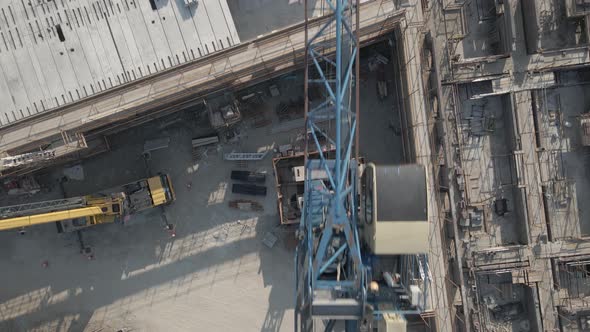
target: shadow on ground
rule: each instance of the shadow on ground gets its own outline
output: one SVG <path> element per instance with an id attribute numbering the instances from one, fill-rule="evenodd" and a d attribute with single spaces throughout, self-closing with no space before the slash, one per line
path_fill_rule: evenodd
<path id="1" fill-rule="evenodd" d="M 60 253 L 69 251 L 64 260 L 48 260 L 51 266 L 44 268 L 40 264 L 29 264 L 23 269 L 9 268 L 19 261 L 3 265 L 7 268 L 0 279 L 7 287 L 0 291 L 1 331 L 18 331 L 39 328 L 58 331 L 78 331 L 104 328 L 116 330 L 127 327 L 153 329 L 153 325 L 142 326 L 142 318 L 129 314 L 152 308 L 158 309 L 169 302 L 173 308 L 194 302 L 194 306 L 185 308 L 189 312 L 207 311 L 208 307 L 221 303 L 221 307 L 247 306 L 268 300 L 268 310 L 262 326 L 256 327 L 256 321 L 245 319 L 241 330 L 279 331 L 288 327 L 282 326 L 285 312 L 292 307 L 291 251 L 284 249 L 283 241 L 289 234 L 278 232 L 279 240 L 271 250 L 261 243 L 266 232 L 274 230 L 277 217 L 266 216 L 253 223 L 246 221 L 241 224 L 231 222 L 211 230 L 201 230 L 172 239 L 154 224 L 125 227 L 122 232 L 119 225 L 91 228 L 86 233 L 88 239 L 95 245 L 97 254 L 95 260 L 87 260 L 76 253 L 75 240 L 68 236 Z M 139 233 L 152 233 L 152 238 L 143 245 L 135 246 Z M 251 289 L 257 286 L 257 279 L 263 279 L 263 289 L 270 290 L 268 297 Z M 38 240 L 24 238 L 16 247 L 30 245 Z M 173 330 L 194 330 L 195 326 L 176 326 Z M 119 245 L 119 250 L 111 252 L 104 247 Z M 201 302 L 197 299 L 209 296 L 212 303 Z M 248 318 L 247 310 L 234 316 Z M 230 294 L 244 292 L 239 298 Z M 14 253 L 19 248 L 2 252 Z M 76 265 L 76 270 L 71 269 L 66 265 Z M 242 303 L 222 303 L 234 300 Z M 203 321 L 203 327 L 209 325 L 207 321 Z M 112 228 L 120 228 L 116 233 Z M 43 250 L 43 242 L 38 249 Z M 182 319 L 183 313 L 177 312 Z M 219 328 L 225 325 L 219 322 Z"/>

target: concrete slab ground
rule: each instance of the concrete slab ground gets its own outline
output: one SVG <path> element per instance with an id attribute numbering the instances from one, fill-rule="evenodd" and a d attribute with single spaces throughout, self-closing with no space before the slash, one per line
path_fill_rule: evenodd
<path id="1" fill-rule="evenodd" d="M 75 234 L 57 235 L 53 224 L 35 228 L 19 239 L 13 232 L 1 234 L 3 257 L 8 273 L 2 273 L 2 281 L 13 286 L 0 291 L 2 303 L 0 330 L 27 330 L 35 328 L 60 331 L 92 331 L 103 328 L 110 330 L 129 328 L 146 331 L 173 330 L 177 331 L 212 330 L 272 331 L 289 330 L 292 316 L 288 311 L 292 304 L 292 253 L 284 245 L 288 233 L 275 229 L 277 224 L 274 192 L 269 184 L 269 195 L 260 201 L 265 207 L 265 213 L 256 214 L 231 210 L 226 203 L 234 196 L 230 193 L 229 172 L 235 165 L 222 160 L 221 153 L 209 156 L 197 165 L 191 162 L 190 140 L 192 133 L 184 128 L 173 128 L 168 133 L 171 139 L 170 148 L 152 154 L 152 170 L 170 172 L 176 189 L 177 201 L 165 209 L 168 220 L 176 225 L 177 236 L 172 239 L 164 229 L 157 209 L 135 216 L 125 225 L 103 225 L 84 231 L 85 241 L 94 247 L 96 260 L 89 261 L 80 254 Z M 145 131 L 125 134 L 131 141 L 129 145 L 116 147 L 114 152 L 83 163 L 87 177 L 83 183 L 66 182 L 66 191 L 75 196 L 91 188 L 106 187 L 144 177 L 145 169 L 140 156 L 142 149 L 130 137 L 153 131 L 153 126 Z M 268 231 L 274 232 L 280 239 L 273 249 L 266 248 L 261 241 Z M 268 159 L 255 167 L 270 172 Z M 41 261 L 49 261 L 49 268 L 42 268 Z M 194 183 L 190 190 L 185 186 L 189 182 Z"/>
<path id="2" fill-rule="evenodd" d="M 91 260 L 80 254 L 76 234 L 57 234 L 54 224 L 32 227 L 23 237 L 14 232 L 0 232 L 0 284 L 0 331 L 118 331 L 291 331 L 293 327 L 293 279 L 294 237 L 291 229 L 279 227 L 270 155 L 260 162 L 248 162 L 247 169 L 267 172 L 267 196 L 251 197 L 232 194 L 229 176 L 232 169 L 240 169 L 236 163 L 223 160 L 222 154 L 233 151 L 264 151 L 292 141 L 301 130 L 271 134 L 278 121 L 274 109 L 279 102 L 299 98 L 302 94 L 302 73 L 295 73 L 250 89 L 264 92 L 267 96 L 259 111 L 271 120 L 270 124 L 256 129 L 248 118 L 240 126 L 240 140 L 210 148 L 200 160 L 193 160 L 191 139 L 210 132 L 206 118 L 197 117 L 194 108 L 177 113 L 180 120 L 166 126 L 170 119 L 161 119 L 110 137 L 112 151 L 81 162 L 84 172 L 84 181 L 70 180 L 64 184 L 66 195 L 73 196 L 90 193 L 146 177 L 148 173 L 142 154 L 144 141 L 169 136 L 169 147 L 152 152 L 148 165 L 151 173 L 164 172 L 170 174 L 176 193 L 177 201 L 163 209 L 167 220 L 176 225 L 176 237 L 172 238 L 164 229 L 159 208 L 134 216 L 123 224 L 100 225 L 83 231 L 84 241 L 93 247 L 95 259 Z M 369 157 L 392 163 L 401 160 L 400 139 L 387 123 L 398 118 L 394 93 L 379 102 L 375 87 L 377 73 L 367 72 L 361 87 L 361 133 L 373 132 L 363 149 Z M 228 208 L 228 201 L 238 198 L 254 199 L 263 205 L 264 212 L 247 212 Z M 42 176 L 56 193 L 57 180 L 63 176 L 63 170 L 55 167 Z M 271 250 L 261 242 L 269 231 L 279 238 Z M 268 84 L 277 84 L 281 97 L 270 98 L 268 92 Z"/>

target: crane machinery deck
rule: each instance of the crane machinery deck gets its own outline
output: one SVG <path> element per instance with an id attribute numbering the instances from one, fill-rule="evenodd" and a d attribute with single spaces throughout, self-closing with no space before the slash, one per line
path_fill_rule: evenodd
<path id="1" fill-rule="evenodd" d="M 376 327 L 379 331 L 405 331 L 405 315 L 420 314 L 424 309 L 428 292 L 429 275 L 427 258 L 428 246 L 428 222 L 426 176 L 424 167 L 417 165 L 376 165 L 359 158 L 358 130 L 359 110 L 359 80 L 358 0 L 326 0 L 326 8 L 331 11 L 330 20 L 312 36 L 306 35 L 305 109 L 307 133 L 306 137 L 305 186 L 303 209 L 298 234 L 300 240 L 295 257 L 295 331 L 331 330 L 336 326 L 342 325 L 346 331 L 371 330 Z M 310 102 L 310 89 L 322 90 L 325 100 Z M 324 36 L 329 33 L 336 34 L 333 43 L 327 43 Z M 335 55 L 332 59 L 324 56 L 326 49 L 333 49 Z M 319 152 L 319 159 L 306 158 L 311 151 Z M 334 152 L 322 145 L 322 140 L 334 148 Z"/>

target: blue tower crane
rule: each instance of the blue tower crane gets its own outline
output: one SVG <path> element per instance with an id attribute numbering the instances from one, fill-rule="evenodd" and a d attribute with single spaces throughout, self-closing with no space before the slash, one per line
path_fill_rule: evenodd
<path id="1" fill-rule="evenodd" d="M 357 35 L 359 23 L 359 0 L 324 0 L 329 13 L 327 22 L 309 35 L 306 3 L 306 48 L 305 99 L 306 126 L 305 183 L 303 209 L 298 233 L 299 241 L 295 261 L 296 287 L 295 302 L 295 331 L 313 331 L 321 326 L 328 332 L 340 321 L 347 331 L 357 331 L 386 312 L 405 314 L 420 313 L 425 303 L 428 274 L 427 262 L 424 248 L 427 244 L 428 224 L 427 220 L 425 175 L 423 167 L 385 166 L 365 165 L 358 159 L 358 106 L 359 40 Z M 390 206 L 401 207 L 402 215 L 389 211 L 376 209 L 378 191 L 382 197 L 396 196 L 395 192 L 383 191 L 396 186 L 394 182 L 404 178 L 411 179 L 409 185 L 416 185 L 417 191 L 409 197 L 414 201 L 405 201 L 403 196 Z M 409 219 L 404 224 L 378 223 L 377 212 L 382 218 Z M 371 233 L 372 243 L 363 240 L 362 228 Z M 366 213 L 359 219 L 360 209 L 371 211 L 369 220 Z M 405 235 L 420 245 L 416 246 L 404 239 Z M 406 209 L 406 205 L 421 205 L 418 209 Z M 408 228 L 411 234 L 403 234 L 397 230 Z M 399 244 L 393 250 L 390 241 Z M 309 98 L 320 94 L 322 98 Z M 366 167 L 368 175 L 362 175 Z M 369 199 L 363 199 L 363 195 L 369 195 Z"/>
<path id="2" fill-rule="evenodd" d="M 364 315 L 364 300 L 366 296 L 366 272 L 362 261 L 356 222 L 355 203 L 357 194 L 356 181 L 356 161 L 351 158 L 357 123 L 357 113 L 351 106 L 353 83 L 358 77 L 352 74 L 358 53 L 358 43 L 355 31 L 358 22 L 353 22 L 358 4 L 356 0 L 325 0 L 330 12 L 330 18 L 311 38 L 306 34 L 308 64 L 306 72 L 306 120 L 307 134 L 306 153 L 317 150 L 319 159 L 306 158 L 304 206 L 299 232 L 301 239 L 297 254 L 296 273 L 297 285 L 296 324 L 301 323 L 301 330 L 308 331 L 313 329 L 314 319 L 321 318 L 329 321 L 346 320 L 352 330 Z M 321 90 L 326 98 L 318 103 L 310 102 L 307 95 L 310 88 Z M 329 34 L 335 34 L 335 44 L 327 43 L 323 37 Z M 333 129 L 321 125 L 326 121 L 334 124 Z M 335 56 L 331 59 L 325 55 L 333 49 Z M 327 142 L 330 148 L 326 148 L 319 142 Z"/>

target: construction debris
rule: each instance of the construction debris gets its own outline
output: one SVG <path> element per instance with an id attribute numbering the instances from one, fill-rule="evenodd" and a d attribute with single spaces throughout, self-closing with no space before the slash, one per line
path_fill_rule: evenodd
<path id="1" fill-rule="evenodd" d="M 284 121 L 303 117 L 304 109 L 304 102 L 303 98 L 298 98 L 300 99 L 291 100 L 287 103 L 283 102 L 279 103 L 275 108 L 275 112 L 277 115 L 280 121 Z"/>
<path id="2" fill-rule="evenodd" d="M 266 196 L 267 190 L 268 189 L 264 186 L 260 186 L 251 184 L 233 184 L 232 187 L 232 193 L 239 194 L 249 195 L 262 196 Z"/>
<path id="3" fill-rule="evenodd" d="M 284 144 L 277 147 L 274 152 L 275 154 L 274 158 L 282 157 L 293 156 L 296 152 L 292 144 Z"/>
<path id="4" fill-rule="evenodd" d="M 245 103 L 255 105 L 259 105 L 263 103 L 262 93 L 258 92 L 254 92 L 247 94 L 240 97 L 240 100 Z"/>
<path id="5" fill-rule="evenodd" d="M 235 166 L 238 168 L 247 169 L 248 167 L 248 161 L 246 160 L 235 160 Z"/>
<path id="6" fill-rule="evenodd" d="M 305 122 L 303 118 L 299 118 L 301 119 L 290 120 L 282 122 L 281 123 L 277 125 L 272 127 L 271 132 L 271 134 L 276 134 L 278 133 L 291 131 L 297 129 L 303 128 L 305 126 Z"/>
<path id="7" fill-rule="evenodd" d="M 377 81 L 377 89 L 379 97 L 383 100 L 384 99 L 388 96 L 387 83 L 386 81 Z"/>
<path id="8" fill-rule="evenodd" d="M 581 115 L 580 119 L 581 135 L 581 141 L 583 146 L 590 146 L 590 113 L 586 113 L 586 114 Z"/>
<path id="9" fill-rule="evenodd" d="M 158 127 L 161 131 L 162 130 L 168 127 L 175 125 L 175 124 L 183 122 L 185 120 L 181 117 L 176 117 L 176 118 L 166 121 L 161 122 Z"/>
<path id="10" fill-rule="evenodd" d="M 241 210 L 246 211 L 262 211 L 264 210 L 263 206 L 259 203 L 255 201 L 243 199 L 238 199 L 236 200 L 232 200 L 228 202 L 228 206 L 232 208 Z"/>
<path id="11" fill-rule="evenodd" d="M 169 137 L 165 137 L 163 138 L 159 138 L 145 141 L 144 145 L 144 149 L 143 153 L 146 154 L 150 153 L 150 152 L 168 147 L 170 142 L 170 138 Z"/>
<path id="12" fill-rule="evenodd" d="M 192 160 L 195 162 L 200 160 L 207 156 L 207 148 L 205 147 L 197 147 L 192 149 Z"/>
<path id="13" fill-rule="evenodd" d="M 193 149 L 195 148 L 204 146 L 218 143 L 219 139 L 217 135 L 213 135 L 215 136 L 210 136 L 192 139 L 192 145 Z"/>
<path id="14" fill-rule="evenodd" d="M 217 135 L 213 135 L 211 136 L 206 136 L 192 139 L 192 160 L 195 162 L 202 159 L 203 157 L 207 156 L 207 153 L 211 145 L 219 143 L 219 139 Z"/>
<path id="15" fill-rule="evenodd" d="M 84 171 L 83 167 L 80 163 L 79 165 L 75 165 L 71 167 L 65 168 L 63 169 L 63 173 L 68 179 L 81 181 L 84 180 Z"/>
<path id="16" fill-rule="evenodd" d="M 370 71 L 374 71 L 380 68 L 380 67 L 389 63 L 389 59 L 386 57 L 376 52 L 374 52 L 373 57 L 372 55 L 368 62 L 368 66 Z"/>
<path id="17" fill-rule="evenodd" d="M 269 85 L 269 90 L 271 97 L 276 97 L 280 96 L 280 93 L 278 87 L 275 85 L 271 85 L 270 87 Z"/>
<path id="18" fill-rule="evenodd" d="M 241 113 L 239 109 L 238 103 L 235 99 L 233 102 L 227 105 L 214 109 L 209 103 L 207 106 L 209 114 L 209 118 L 211 126 L 215 129 L 218 130 L 229 127 L 237 123 L 241 120 Z"/>
<path id="19" fill-rule="evenodd" d="M 263 244 L 269 248 L 273 248 L 278 239 L 275 235 L 269 232 L 267 232 L 262 240 Z"/>
<path id="20" fill-rule="evenodd" d="M 5 179 L 3 185 L 5 190 L 7 190 L 8 195 L 18 195 L 27 194 L 31 195 L 40 192 L 41 188 L 39 184 L 33 176 L 25 176 L 20 178 L 14 179 Z"/>
<path id="21" fill-rule="evenodd" d="M 476 104 L 472 105 L 471 109 L 471 113 L 464 118 L 468 121 L 469 133 L 474 136 L 480 136 L 487 135 L 494 132 L 495 127 L 495 117 L 487 112 L 485 103 L 483 104 Z"/>
<path id="22" fill-rule="evenodd" d="M 271 120 L 265 117 L 259 117 L 254 121 L 253 126 L 255 128 L 261 128 L 269 125 L 273 122 Z"/>
<path id="23" fill-rule="evenodd" d="M 42 151 L 34 152 L 11 156 L 4 157 L 0 159 L 0 170 L 18 166 L 30 163 L 39 161 L 48 160 L 55 158 L 55 150 L 46 150 Z"/>
<path id="24" fill-rule="evenodd" d="M 266 151 L 262 153 L 242 153 L 232 152 L 224 155 L 224 159 L 227 160 L 233 161 L 240 160 L 252 161 L 256 161 L 264 159 L 264 158 L 268 152 L 269 151 Z"/>

